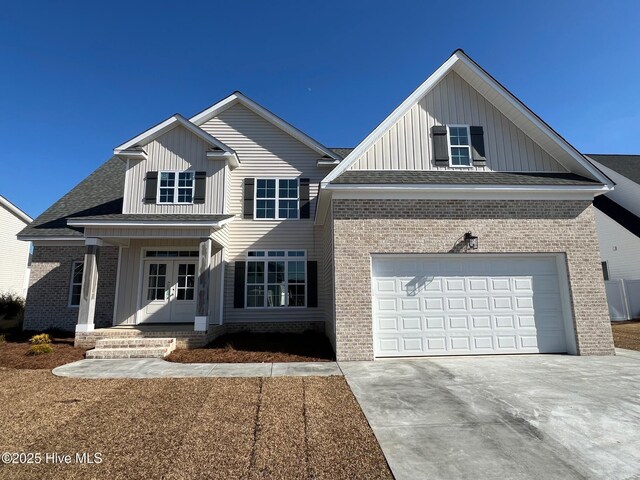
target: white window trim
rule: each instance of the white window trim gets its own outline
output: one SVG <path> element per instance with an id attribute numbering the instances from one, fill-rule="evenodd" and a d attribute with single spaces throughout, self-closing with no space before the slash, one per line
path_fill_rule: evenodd
<path id="1" fill-rule="evenodd" d="M 156 197 L 156 204 L 163 205 L 190 205 L 194 204 L 195 186 L 196 181 L 195 176 L 195 171 L 189 170 L 163 170 L 158 172 L 157 188 Z M 162 202 L 160 199 L 160 194 L 161 188 L 171 188 L 169 187 L 161 187 L 161 177 L 163 173 L 175 173 L 174 186 L 174 202 Z M 179 177 L 179 173 L 192 173 L 193 179 L 191 189 L 191 202 L 180 202 L 176 199 L 178 199 L 178 194 L 179 188 L 188 188 L 186 187 L 178 187 Z"/>
<path id="2" fill-rule="evenodd" d="M 68 295 L 68 307 L 73 308 L 79 308 L 80 303 L 81 299 L 77 305 L 73 304 L 72 305 L 73 286 L 78 285 L 82 286 L 83 279 L 84 275 L 84 260 L 78 260 L 72 262 Z M 83 264 L 83 276 L 81 279 L 80 283 L 74 283 L 73 281 L 75 269 L 78 264 Z"/>
<path id="3" fill-rule="evenodd" d="M 254 202 L 253 219 L 259 221 L 288 220 L 300 220 L 300 178 L 282 177 L 256 177 L 254 181 Z M 296 199 L 290 198 L 284 198 L 281 200 L 297 200 L 297 216 L 293 218 L 281 218 L 279 215 L 279 203 L 280 199 L 279 194 L 279 180 L 295 180 L 297 184 L 297 192 L 298 194 Z M 257 218 L 257 200 L 275 200 L 275 218 Z M 261 180 L 276 180 L 276 185 L 275 192 L 276 196 L 273 198 L 257 198 L 258 182 Z"/>
<path id="4" fill-rule="evenodd" d="M 307 256 L 306 250 L 286 249 L 270 249 L 266 250 L 251 250 L 247 252 L 245 269 L 244 290 L 244 305 L 246 309 L 256 310 L 291 309 L 300 309 L 307 308 L 308 296 L 308 279 Z M 284 278 L 285 304 L 282 306 L 267 306 L 268 280 L 268 269 L 266 264 L 270 261 L 284 261 L 285 267 Z M 288 261 L 302 261 L 304 264 L 304 270 L 305 274 L 304 281 L 305 290 L 304 301 L 304 305 L 300 306 L 289 306 L 288 275 Z M 265 264 L 264 273 L 264 281 L 262 284 L 264 288 L 264 306 L 248 306 L 248 272 L 249 274 L 248 262 L 257 262 L 261 261 Z M 269 256 L 268 251 L 285 251 L 285 256 Z M 305 252 L 303 256 L 288 256 L 289 251 Z M 264 252 L 265 256 L 248 256 L 252 252 Z M 260 284 L 250 284 L 254 286 Z"/>
<path id="5" fill-rule="evenodd" d="M 449 163 L 449 167 L 454 168 L 469 168 L 473 167 L 473 155 L 471 143 L 470 125 L 460 124 L 452 124 L 447 126 L 447 140 Z M 467 136 L 469 144 L 465 146 L 458 145 L 452 146 L 450 140 L 451 135 L 450 130 L 451 127 L 466 128 L 467 132 Z M 454 165 L 452 162 L 452 147 L 464 147 L 468 148 L 469 154 L 469 165 Z"/>

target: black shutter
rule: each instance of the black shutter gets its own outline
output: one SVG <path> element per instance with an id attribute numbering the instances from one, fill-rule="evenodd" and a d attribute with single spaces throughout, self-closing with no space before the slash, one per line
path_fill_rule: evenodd
<path id="1" fill-rule="evenodd" d="M 244 178 L 244 213 L 243 217 L 246 219 L 254 219 L 254 186 L 255 178 Z"/>
<path id="2" fill-rule="evenodd" d="M 447 137 L 447 127 L 443 125 L 444 126 L 436 126 L 438 125 L 432 127 L 432 131 L 434 154 L 434 160 L 436 165 L 443 164 L 449 164 L 449 155 Z"/>
<path id="3" fill-rule="evenodd" d="M 307 307 L 318 307 L 318 295 L 317 272 L 317 261 L 307 261 L 307 286 L 308 290 L 307 297 Z"/>
<path id="4" fill-rule="evenodd" d="M 471 126 L 470 131 L 472 150 L 472 155 L 474 164 L 479 166 L 486 165 L 485 148 L 484 144 L 483 131 L 483 126 Z"/>
<path id="5" fill-rule="evenodd" d="M 158 176 L 158 171 L 149 171 L 146 175 L 145 190 L 144 203 L 151 204 L 156 203 L 156 199 Z"/>
<path id="6" fill-rule="evenodd" d="M 201 204 L 205 203 L 206 187 L 206 172 L 199 171 L 201 172 L 195 172 L 195 185 L 193 203 L 196 204 Z"/>
<path id="7" fill-rule="evenodd" d="M 305 219 L 310 218 L 310 211 L 309 190 L 309 186 L 310 180 L 307 178 L 301 178 L 299 181 L 300 210 L 300 218 Z"/>
<path id="8" fill-rule="evenodd" d="M 245 303 L 244 299 L 245 295 L 245 273 L 246 263 L 242 261 L 235 262 L 234 285 L 234 308 L 244 308 Z"/>

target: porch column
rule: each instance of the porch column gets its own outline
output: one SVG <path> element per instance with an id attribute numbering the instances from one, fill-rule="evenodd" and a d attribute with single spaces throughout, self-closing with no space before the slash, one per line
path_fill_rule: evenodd
<path id="1" fill-rule="evenodd" d="M 211 238 L 200 238 L 199 251 L 198 276 L 197 289 L 196 315 L 194 325 L 194 331 L 206 331 L 208 327 L 209 309 L 210 273 L 212 242 Z"/>
<path id="2" fill-rule="evenodd" d="M 98 278 L 98 265 L 100 248 L 104 242 L 97 238 L 87 238 L 85 242 L 86 246 L 86 252 L 84 258 L 83 274 L 77 326 L 76 327 L 76 332 L 90 332 L 94 330 L 94 323 Z"/>

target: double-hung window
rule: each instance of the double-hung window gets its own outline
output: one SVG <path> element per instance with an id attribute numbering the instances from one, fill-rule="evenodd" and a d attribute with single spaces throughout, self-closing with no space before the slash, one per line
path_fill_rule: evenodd
<path id="1" fill-rule="evenodd" d="M 158 193 L 158 203 L 163 204 L 189 204 L 193 203 L 195 180 L 194 172 L 190 171 L 179 172 L 167 171 L 159 172 Z"/>
<path id="2" fill-rule="evenodd" d="M 306 251 L 299 251 L 271 250 L 267 251 L 249 251 L 246 270 L 246 304 L 247 308 L 280 307 L 306 307 Z"/>
<path id="3" fill-rule="evenodd" d="M 298 179 L 256 179 L 255 186 L 255 219 L 299 219 L 299 183 Z"/>
<path id="4" fill-rule="evenodd" d="M 463 125 L 449 125 L 448 128 L 449 153 L 450 157 L 450 165 L 454 167 L 466 167 L 471 166 L 471 152 L 470 133 L 469 126 Z"/>
<path id="5" fill-rule="evenodd" d="M 70 282 L 69 297 L 69 306 L 79 306 L 80 302 L 82 286 L 83 270 L 84 265 L 83 261 L 74 261 L 72 265 L 72 269 Z"/>

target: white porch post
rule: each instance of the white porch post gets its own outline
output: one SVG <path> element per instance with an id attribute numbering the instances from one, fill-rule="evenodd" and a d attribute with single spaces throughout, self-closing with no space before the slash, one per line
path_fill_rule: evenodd
<path id="1" fill-rule="evenodd" d="M 196 312 L 194 327 L 194 331 L 207 331 L 208 326 L 209 310 L 210 273 L 212 242 L 210 237 L 200 239 L 199 253 Z"/>
<path id="2" fill-rule="evenodd" d="M 85 242 L 86 246 L 86 252 L 84 258 L 83 275 L 77 325 L 76 326 L 76 332 L 90 332 L 94 330 L 94 322 L 98 280 L 98 267 L 100 248 L 103 244 L 102 240 L 95 238 L 87 238 Z"/>

